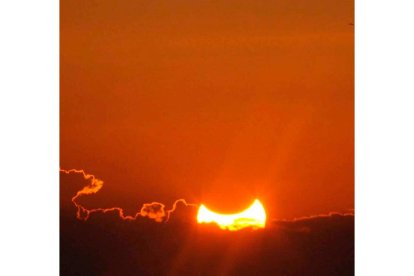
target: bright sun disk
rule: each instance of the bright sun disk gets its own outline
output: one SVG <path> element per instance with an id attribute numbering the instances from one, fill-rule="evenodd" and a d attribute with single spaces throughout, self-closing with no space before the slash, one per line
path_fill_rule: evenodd
<path id="1" fill-rule="evenodd" d="M 267 218 L 265 210 L 261 202 L 256 198 L 252 205 L 243 211 L 238 213 L 230 214 L 222 214 L 214 212 L 208 209 L 205 205 L 201 204 L 198 211 L 197 218 L 197 223 L 216 223 L 221 229 L 225 230 L 236 231 L 245 228 L 251 228 L 256 229 L 265 227 L 266 219 Z"/>

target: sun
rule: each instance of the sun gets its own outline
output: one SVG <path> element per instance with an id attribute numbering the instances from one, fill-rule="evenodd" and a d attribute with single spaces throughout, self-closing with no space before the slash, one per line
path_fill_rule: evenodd
<path id="1" fill-rule="evenodd" d="M 238 213 L 230 214 L 222 214 L 214 212 L 208 209 L 205 205 L 201 204 L 198 211 L 197 217 L 197 221 L 199 224 L 204 223 L 216 223 L 221 229 L 226 230 L 235 231 L 240 230 L 244 228 L 250 228 L 255 229 L 264 228 L 266 223 L 267 216 L 264 208 L 261 202 L 257 199 L 255 199 L 252 205 L 243 211 Z"/>

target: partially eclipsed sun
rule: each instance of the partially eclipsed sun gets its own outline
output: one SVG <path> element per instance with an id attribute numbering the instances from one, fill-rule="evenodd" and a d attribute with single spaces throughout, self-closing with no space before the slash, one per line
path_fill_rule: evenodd
<path id="1" fill-rule="evenodd" d="M 266 214 L 263 206 L 257 198 L 250 207 L 241 212 L 233 214 L 221 214 L 214 212 L 210 210 L 202 204 L 200 206 L 198 211 L 197 218 L 198 223 L 216 223 L 221 229 L 225 230 L 236 231 L 245 228 L 251 228 L 256 229 L 265 227 L 266 219 Z"/>

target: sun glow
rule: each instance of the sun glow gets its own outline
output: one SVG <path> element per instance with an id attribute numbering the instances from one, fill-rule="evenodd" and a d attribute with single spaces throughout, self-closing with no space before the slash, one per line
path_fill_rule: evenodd
<path id="1" fill-rule="evenodd" d="M 197 219 L 198 223 L 216 223 L 221 229 L 226 230 L 235 231 L 240 230 L 244 228 L 251 228 L 256 229 L 265 227 L 266 219 L 266 215 L 264 207 L 257 198 L 250 207 L 239 213 L 231 214 L 220 214 L 212 211 L 208 209 L 205 205 L 201 204 L 198 211 Z"/>

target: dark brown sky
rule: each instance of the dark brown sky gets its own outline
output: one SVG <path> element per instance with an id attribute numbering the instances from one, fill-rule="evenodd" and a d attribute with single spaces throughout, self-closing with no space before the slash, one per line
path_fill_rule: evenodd
<path id="1" fill-rule="evenodd" d="M 117 205 L 134 210 L 147 201 L 160 201 L 168 204 L 178 197 L 197 203 L 203 202 L 219 211 L 234 211 L 251 203 L 254 197 L 262 198 L 271 217 L 288 218 L 354 208 L 354 50 L 353 1 L 307 0 L 280 1 L 240 0 L 236 1 L 150 0 L 119 0 L 101 1 L 61 0 L 61 168 L 82 168 L 105 181 L 104 190 L 89 204 Z"/>

